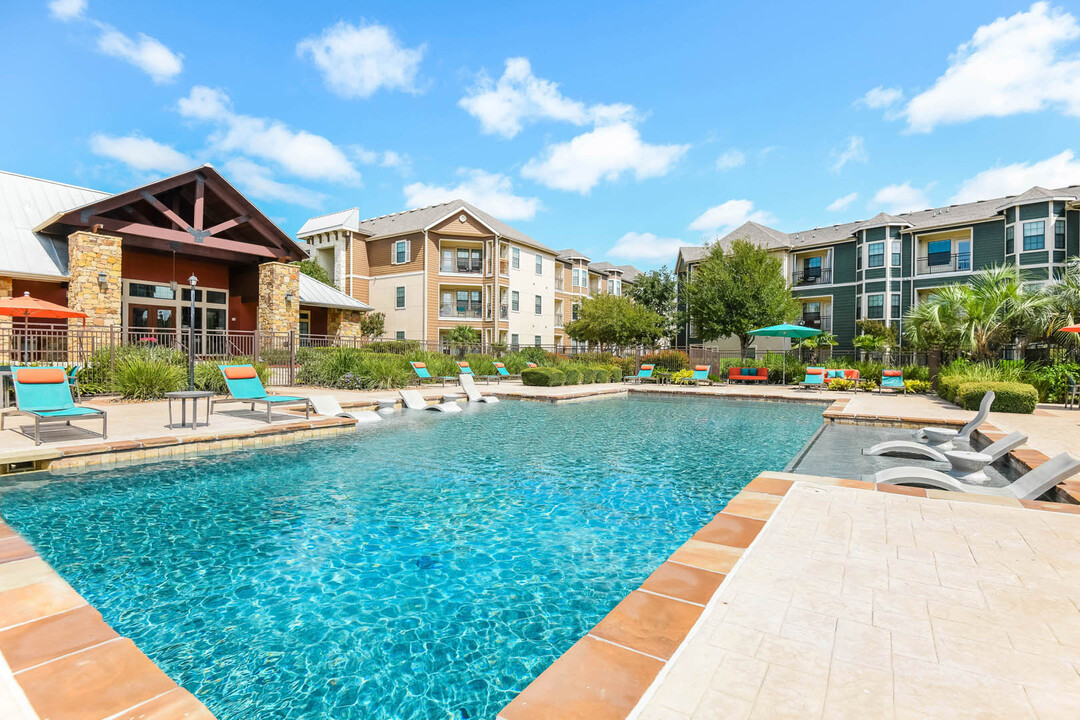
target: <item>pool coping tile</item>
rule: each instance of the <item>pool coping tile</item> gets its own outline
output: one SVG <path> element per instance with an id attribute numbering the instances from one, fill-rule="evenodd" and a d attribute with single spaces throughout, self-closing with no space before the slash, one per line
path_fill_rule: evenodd
<path id="1" fill-rule="evenodd" d="M 639 589 L 631 592 L 618 604 L 590 631 L 589 635 L 662 660 L 669 660 L 700 616 L 705 604 L 693 603 L 643 591 Z"/>

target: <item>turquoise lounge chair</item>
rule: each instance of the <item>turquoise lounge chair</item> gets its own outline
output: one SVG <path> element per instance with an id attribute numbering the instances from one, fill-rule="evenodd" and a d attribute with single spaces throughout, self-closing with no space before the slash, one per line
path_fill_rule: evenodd
<path id="1" fill-rule="evenodd" d="M 800 386 L 821 388 L 825 386 L 825 369 L 820 367 L 810 367 L 806 369 L 806 375 Z"/>
<path id="2" fill-rule="evenodd" d="M 473 371 L 470 366 L 469 362 L 465 361 L 460 361 L 456 364 L 458 364 L 460 374 L 474 375 Z"/>
<path id="3" fill-rule="evenodd" d="M 65 369 L 60 367 L 13 368 L 12 380 L 15 390 L 17 408 L 0 415 L 0 430 L 4 429 L 4 417 L 9 414 L 26 414 L 34 418 L 34 445 L 41 445 L 40 429 L 41 423 L 60 422 L 69 426 L 74 419 L 100 418 L 103 423 L 101 435 L 103 439 L 107 439 L 107 419 L 105 411 L 87 407 L 77 407 L 73 401 L 71 389 Z"/>
<path id="4" fill-rule="evenodd" d="M 496 371 L 496 375 L 486 375 L 478 376 L 488 382 L 492 379 L 494 379 L 499 383 L 503 379 L 519 378 L 521 376 L 510 374 L 503 363 L 497 361 L 493 363 Z"/>
<path id="5" fill-rule="evenodd" d="M 82 368 L 82 365 L 76 364 L 67 369 L 66 373 L 70 384 L 77 401 L 81 402 L 81 391 L 79 385 L 78 374 Z"/>
<path id="6" fill-rule="evenodd" d="M 643 364 L 636 375 L 623 377 L 625 382 L 635 382 L 640 383 L 647 380 L 653 380 L 654 364 Z"/>
<path id="7" fill-rule="evenodd" d="M 880 392 L 886 388 L 898 390 L 902 392 L 906 392 L 902 370 L 884 370 L 878 390 Z"/>
<path id="8" fill-rule="evenodd" d="M 711 367 L 710 365 L 697 365 L 694 369 L 692 376 L 686 379 L 686 383 L 697 385 L 704 383 L 710 385 L 712 384 L 709 374 Z"/>
<path id="9" fill-rule="evenodd" d="M 278 406 L 304 404 L 305 418 L 310 418 L 310 413 L 314 409 L 309 398 L 292 396 L 272 396 L 267 394 L 253 365 L 219 365 L 227 386 L 230 398 L 212 401 L 211 413 L 219 403 L 242 403 L 249 404 L 253 412 L 257 404 L 266 405 L 266 422 L 272 422 L 272 408 Z"/>
<path id="10" fill-rule="evenodd" d="M 426 367 L 426 363 L 412 361 L 410 364 L 416 374 L 419 385 L 423 385 L 424 381 L 429 380 L 436 381 L 440 381 L 444 387 L 447 381 L 456 381 L 458 378 L 451 376 L 432 376 Z"/>

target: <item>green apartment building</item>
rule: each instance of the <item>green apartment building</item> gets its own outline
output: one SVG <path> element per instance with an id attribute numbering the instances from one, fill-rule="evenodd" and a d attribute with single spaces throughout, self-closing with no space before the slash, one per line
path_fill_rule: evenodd
<path id="1" fill-rule="evenodd" d="M 1059 275 L 1067 259 L 1080 253 L 1080 185 L 1056 189 L 1034 187 L 1022 194 L 895 215 L 880 213 L 870 219 L 787 233 L 749 221 L 717 241 L 724 245 L 743 238 L 780 255 L 794 295 L 803 303 L 800 323 L 834 333 L 840 344 L 838 349 L 850 349 L 858 319 L 874 319 L 902 328 L 902 316 L 912 306 L 945 285 L 967 281 L 978 269 L 1005 263 L 1017 263 L 1032 284 L 1042 284 Z M 676 273 L 682 285 L 705 255 L 703 247 L 683 247 L 676 262 Z M 680 327 L 679 345 L 699 344 L 693 326 Z M 726 350 L 724 340 L 716 343 Z"/>

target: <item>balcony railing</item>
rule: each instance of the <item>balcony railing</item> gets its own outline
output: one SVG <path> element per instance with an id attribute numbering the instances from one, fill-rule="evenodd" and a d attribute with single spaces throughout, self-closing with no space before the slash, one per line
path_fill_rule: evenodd
<path id="1" fill-rule="evenodd" d="M 499 311 L 499 315 L 500 319 L 508 319 L 508 304 L 504 303 L 499 306 L 500 310 Z"/>
<path id="2" fill-rule="evenodd" d="M 953 254 L 945 253 L 933 253 L 917 258 L 916 267 L 916 274 L 920 275 L 955 272 L 972 271 L 972 260 L 970 252 Z"/>
<path id="3" fill-rule="evenodd" d="M 563 327 L 564 323 L 563 314 L 560 312 L 556 312 L 554 318 L 554 326 L 557 328 Z"/>
<path id="4" fill-rule="evenodd" d="M 454 304 L 442 304 L 440 307 L 439 318 L 462 318 L 481 319 L 483 312 L 483 307 L 481 303 L 458 303 Z"/>
<path id="5" fill-rule="evenodd" d="M 501 258 L 499 261 L 499 271 L 501 275 L 509 275 L 509 258 Z"/>
<path id="6" fill-rule="evenodd" d="M 463 259 L 448 263 L 443 261 L 440 265 L 440 272 L 447 273 L 456 273 L 481 274 L 482 270 L 480 259 L 473 260 Z"/>
<path id="7" fill-rule="evenodd" d="M 555 291 L 562 291 L 564 288 L 564 279 L 558 276 L 555 280 Z"/>
<path id="8" fill-rule="evenodd" d="M 831 332 L 831 315 L 827 314 L 823 315 L 819 313 L 804 313 L 802 317 L 801 324 L 807 327 L 818 329 L 824 332 Z"/>
<path id="9" fill-rule="evenodd" d="M 797 270 L 792 273 L 792 284 L 795 286 L 800 286 L 824 284 L 828 284 L 832 282 L 832 268 L 805 268 L 801 270 Z"/>

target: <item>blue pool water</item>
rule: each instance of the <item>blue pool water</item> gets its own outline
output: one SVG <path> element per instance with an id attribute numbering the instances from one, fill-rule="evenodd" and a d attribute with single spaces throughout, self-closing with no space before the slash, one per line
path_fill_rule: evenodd
<path id="1" fill-rule="evenodd" d="M 820 406 L 703 399 L 622 398 L 561 405 L 519 402 L 468 408 L 463 414 L 410 413 L 339 439 L 57 478 L 0 484 L 0 512 L 121 633 L 130 637 L 173 678 L 197 695 L 220 718 L 489 719 L 631 590 L 760 470 L 783 468 L 821 423 Z"/>

